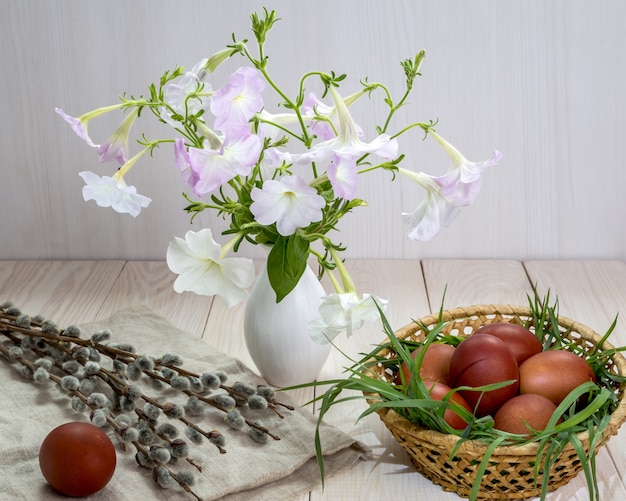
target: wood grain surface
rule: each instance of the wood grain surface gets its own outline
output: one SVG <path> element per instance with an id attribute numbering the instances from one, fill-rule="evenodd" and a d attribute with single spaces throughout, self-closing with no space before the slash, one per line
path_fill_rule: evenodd
<path id="1" fill-rule="evenodd" d="M 390 300 L 388 313 L 392 325 L 398 328 L 439 308 L 445 290 L 445 307 L 487 303 L 526 304 L 526 297 L 535 285 L 542 295 L 548 290 L 558 296 L 561 313 L 604 333 L 619 312 L 617 326 L 611 339 L 614 344 L 626 346 L 626 264 L 622 261 L 561 261 L 457 260 L 354 260 L 347 264 L 360 291 L 375 293 Z M 29 314 L 41 313 L 63 325 L 103 318 L 128 305 L 145 304 L 187 332 L 253 366 L 245 347 L 242 332 L 244 305 L 226 310 L 219 300 L 173 292 L 172 285 L 174 278 L 164 262 L 102 261 L 0 261 L 0 301 L 11 300 Z M 326 420 L 372 447 L 372 459 L 361 462 L 349 471 L 327 479 L 325 491 L 315 490 L 298 500 L 404 499 L 409 492 L 411 498 L 447 501 L 459 499 L 455 494 L 445 493 L 416 472 L 407 456 L 375 415 L 356 421 L 366 406 L 361 399 L 332 408 Z M 598 455 L 597 468 L 602 500 L 625 499 L 624 474 L 626 467 L 626 436 L 623 430 Z M 364 329 L 350 338 L 339 337 L 336 345 L 348 356 L 354 357 L 370 349 L 385 337 L 378 325 Z M 550 500 L 588 500 L 585 479 L 580 475 L 570 483 L 549 496 Z M 320 377 L 326 379 L 341 376 L 347 360 L 337 351 L 333 351 Z M 303 404 L 313 397 L 311 389 L 292 393 Z"/>

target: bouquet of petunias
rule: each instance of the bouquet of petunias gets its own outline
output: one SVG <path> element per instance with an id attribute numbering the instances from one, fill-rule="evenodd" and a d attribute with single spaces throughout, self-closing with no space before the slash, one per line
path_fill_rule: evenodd
<path id="1" fill-rule="evenodd" d="M 193 215 L 209 208 L 230 221 L 223 245 L 218 244 L 209 228 L 187 232 L 184 239 L 176 237 L 167 249 L 167 264 L 177 276 L 174 290 L 221 296 L 228 307 L 246 299 L 248 289 L 256 278 L 252 260 L 228 256 L 238 251 L 242 242 L 268 247 L 267 272 L 278 302 L 296 286 L 312 255 L 319 261 L 320 274 L 327 273 L 335 291 L 322 299 L 319 318 L 311 332 L 314 338 L 324 342 L 347 330 L 348 335 L 368 318 L 378 318 L 378 307 L 386 302 L 369 294 L 359 296 L 342 261 L 341 252 L 346 249 L 331 236 L 341 218 L 366 202 L 358 198 L 358 177 L 380 169 L 388 171 L 391 181 L 399 174 L 421 185 L 426 195 L 413 212 L 403 214 L 410 239 L 429 240 L 454 219 L 461 208 L 474 203 L 479 192 L 482 172 L 502 157 L 497 150 L 484 162 L 470 162 L 435 131 L 433 122 L 418 122 L 392 129 L 393 117 L 409 96 L 425 55 L 423 51 L 402 62 L 407 89 L 396 102 L 385 85 L 365 80 L 358 91 L 346 95 L 339 89 L 346 76 L 318 71 L 308 72 L 298 81 L 293 98 L 276 84 L 270 73 L 264 47 L 267 35 L 277 20 L 274 10 L 251 15 L 256 51 L 233 36 L 233 44 L 196 64 L 189 72 L 180 67 L 164 73 L 158 84 L 151 84 L 148 97 L 122 97 L 117 105 L 100 108 L 76 118 L 56 109 L 82 139 L 97 150 L 101 161 L 119 164 L 111 178 L 86 171 L 79 173 L 85 182 L 83 198 L 135 217 L 152 201 L 125 182 L 130 170 L 147 154 L 160 145 L 172 146 L 174 163 L 192 194 L 184 194 L 190 204 L 184 209 Z M 445 175 L 437 176 L 399 167 L 404 156 L 400 151 L 399 137 L 414 132 L 435 139 L 452 159 L 452 167 Z M 369 138 L 355 121 L 348 108 L 357 100 L 380 92 L 388 108 L 384 121 Z M 173 131 L 174 137 L 138 140 L 141 149 L 131 158 L 128 145 L 129 131 L 139 117 L 153 117 Z M 102 114 L 122 110 L 126 115 L 117 129 L 102 145 L 95 144 L 88 134 L 88 122 Z M 234 56 L 243 56 L 247 64 L 232 73 L 225 84 L 215 89 L 210 76 L 221 63 Z M 264 107 L 264 91 L 277 93 L 283 113 L 273 113 Z M 323 90 L 320 96 L 305 89 L 310 80 L 315 80 Z"/>

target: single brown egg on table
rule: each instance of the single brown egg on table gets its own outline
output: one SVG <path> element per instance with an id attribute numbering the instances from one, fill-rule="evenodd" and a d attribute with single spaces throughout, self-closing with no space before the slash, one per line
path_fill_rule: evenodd
<path id="1" fill-rule="evenodd" d="M 45 479 L 57 491 L 68 496 L 79 497 L 88 496 L 97 492 L 107 485 L 114 473 L 116 465 L 116 453 L 114 445 L 106 433 L 94 425 L 84 422 L 70 422 L 59 426 L 51 431 L 46 437 L 40 446 L 39 457 L 40 468 Z"/>

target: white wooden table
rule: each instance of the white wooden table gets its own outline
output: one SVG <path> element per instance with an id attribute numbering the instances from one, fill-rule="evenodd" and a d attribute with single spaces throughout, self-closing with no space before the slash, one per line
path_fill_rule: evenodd
<path id="1" fill-rule="evenodd" d="M 390 300 L 389 318 L 395 329 L 437 310 L 447 286 L 445 307 L 489 303 L 526 304 L 532 285 L 536 283 L 541 295 L 548 290 L 559 298 L 560 313 L 604 333 L 618 312 L 622 314 L 611 340 L 616 345 L 626 345 L 626 263 L 619 261 L 575 261 L 429 260 L 425 261 L 393 260 L 349 261 L 348 266 L 359 289 Z M 29 314 L 41 313 L 62 326 L 106 318 L 121 308 L 142 302 L 187 332 L 238 358 L 254 369 L 245 347 L 242 332 L 244 305 L 226 310 L 219 300 L 187 294 L 176 294 L 171 287 L 175 277 L 163 262 L 103 261 L 0 261 L 0 302 L 9 299 Z M 354 422 L 366 405 L 358 401 L 337 407 L 327 415 L 327 421 L 373 447 L 373 458 L 327 481 L 325 491 L 317 490 L 303 496 L 300 500 L 397 499 L 427 499 L 431 501 L 460 499 L 454 494 L 444 492 L 415 471 L 408 457 L 375 415 Z M 626 430 L 622 429 L 598 455 L 597 466 L 602 499 L 609 501 L 626 498 Z M 341 338 L 338 344 L 352 356 L 366 351 L 385 337 L 378 327 L 366 329 L 349 339 Z M 570 483 L 548 497 L 552 500 L 588 499 L 585 478 L 580 475 Z M 333 351 L 320 377 L 326 379 L 339 376 L 346 363 L 340 354 Z M 313 394 L 310 388 L 292 394 L 299 402 L 307 402 Z"/>

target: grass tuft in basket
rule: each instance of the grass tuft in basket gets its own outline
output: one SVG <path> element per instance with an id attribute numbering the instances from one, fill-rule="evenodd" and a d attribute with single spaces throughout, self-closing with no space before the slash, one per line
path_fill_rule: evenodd
<path id="1" fill-rule="evenodd" d="M 543 298 L 529 297 L 529 307 L 486 305 L 439 311 L 438 315 L 424 317 L 395 332 L 380 310 L 386 340 L 346 369 L 347 378 L 315 382 L 293 387 L 331 385 L 329 389 L 311 402 L 320 402 L 318 428 L 330 408 L 343 402 L 361 398 L 369 404 L 358 420 L 375 412 L 410 456 L 418 471 L 444 489 L 470 499 L 522 499 L 537 496 L 544 500 L 547 493 L 567 483 L 583 470 L 591 501 L 600 498 L 596 470 L 596 453 L 626 420 L 626 402 L 623 397 L 626 386 L 626 361 L 620 352 L 626 349 L 613 347 L 607 340 L 615 328 L 617 317 L 603 337 L 590 329 L 558 314 L 558 300 L 551 306 L 549 293 Z M 456 388 L 441 400 L 433 400 L 419 374 L 425 348 L 414 358 L 410 355 L 418 346 L 426 347 L 434 342 L 456 345 L 484 324 L 512 321 L 533 331 L 546 350 L 563 349 L 573 352 L 587 361 L 596 375 L 596 382 L 584 383 L 572 391 L 557 407 L 544 430 L 522 435 L 511 434 L 495 429 L 492 415 L 478 418 L 450 399 Z M 453 429 L 444 419 L 445 409 L 452 409 L 469 424 L 462 430 Z M 408 381 L 396 377 L 403 361 L 411 368 L 412 378 Z M 324 467 L 320 437 L 316 434 L 316 452 L 323 482 Z M 511 382 L 475 387 L 474 391 L 490 391 Z M 361 394 L 344 396 L 346 390 L 355 390 Z"/>

